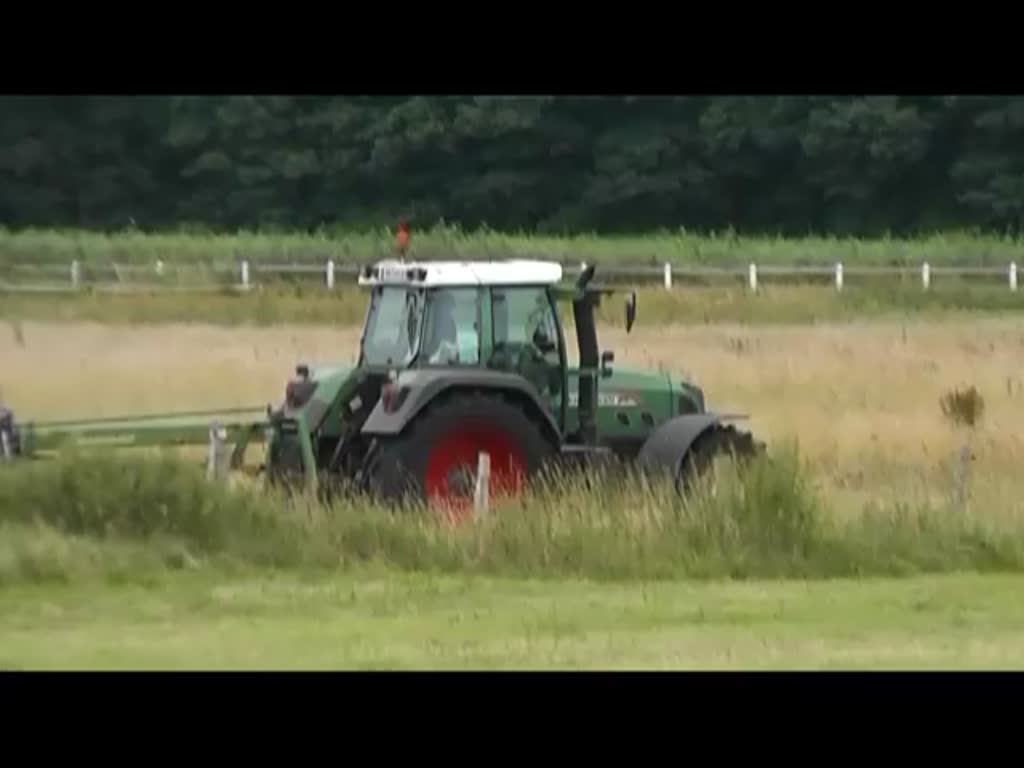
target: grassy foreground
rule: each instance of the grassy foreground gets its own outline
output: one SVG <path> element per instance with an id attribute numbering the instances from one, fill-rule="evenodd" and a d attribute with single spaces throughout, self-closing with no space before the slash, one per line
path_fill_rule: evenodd
<path id="1" fill-rule="evenodd" d="M 1024 240 L 959 231 L 912 239 L 884 238 L 872 240 L 820 237 L 799 238 L 743 237 L 730 233 L 701 235 L 680 231 L 664 231 L 635 236 L 542 236 L 484 230 L 471 232 L 448 226 L 436 226 L 412 233 L 416 254 L 426 257 L 547 257 L 575 264 L 581 261 L 603 264 L 645 263 L 714 266 L 744 266 L 752 261 L 762 264 L 832 264 L 838 261 L 851 265 L 918 264 L 926 260 L 935 265 L 963 263 L 998 265 L 1024 261 Z M 53 263 L 66 265 L 76 259 L 85 264 L 110 263 L 151 265 L 162 259 L 166 264 L 200 263 L 231 265 L 246 257 L 252 262 L 315 261 L 362 262 L 391 254 L 395 230 L 327 231 L 312 234 L 243 232 L 227 235 L 181 232 L 149 234 L 131 230 L 109 233 L 68 230 L 38 230 L 12 231 L 0 228 L 0 263 Z"/>
<path id="2" fill-rule="evenodd" d="M 552 668 L 651 669 L 1003 668 L 1024 666 L 1024 528 L 949 509 L 891 509 L 843 523 L 835 519 L 787 460 L 760 465 L 742 478 L 726 469 L 716 496 L 704 491 L 687 505 L 635 486 L 565 489 L 502 508 L 500 517 L 457 532 L 414 510 L 398 516 L 359 502 L 342 503 L 330 510 L 206 484 L 194 470 L 172 461 L 113 462 L 72 458 L 53 464 L 1 469 L 0 513 L 0 667 L 42 669 Z"/>
<path id="3" fill-rule="evenodd" d="M 288 575 L 241 575 L 181 574 L 147 586 L 24 586 L 0 591 L 0 667 L 43 669 L 718 669 L 1003 669 L 1024 667 L 1024 603 L 1018 598 L 1024 577 L 959 575 L 898 580 L 720 583 L 593 583 L 579 580 L 537 581 L 367 572 L 312 579 Z"/>
<path id="4" fill-rule="evenodd" d="M 947 502 L 872 504 L 853 516 L 839 515 L 806 477 L 806 469 L 793 449 L 779 448 L 741 473 L 727 463 L 713 482 L 681 501 L 667 484 L 629 476 L 597 479 L 551 478 L 522 498 L 497 504 L 488 518 L 455 529 L 425 508 L 396 512 L 359 497 L 338 499 L 328 506 L 311 499 L 291 498 L 244 485 L 231 489 L 206 483 L 198 468 L 169 457 L 89 455 L 4 468 L 0 490 L 0 584 L 89 580 L 132 581 L 177 570 L 256 568 L 335 572 L 373 564 L 403 571 L 540 578 L 578 577 L 599 580 L 691 578 L 824 578 L 901 575 L 957 571 L 1024 572 L 1024 521 L 1019 516 L 993 515 L 991 510 Z"/>

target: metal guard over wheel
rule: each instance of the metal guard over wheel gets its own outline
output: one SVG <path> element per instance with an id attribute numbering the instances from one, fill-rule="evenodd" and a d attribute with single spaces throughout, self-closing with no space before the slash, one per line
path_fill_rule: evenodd
<path id="1" fill-rule="evenodd" d="M 638 458 L 639 465 L 646 470 L 658 473 L 667 473 L 673 480 L 678 491 L 686 491 L 696 478 L 707 471 L 716 458 L 731 456 L 741 461 L 751 458 L 764 451 L 764 444 L 754 440 L 750 433 L 738 431 L 733 425 L 723 424 L 713 412 L 676 417 L 665 423 L 650 436 L 642 448 Z"/>

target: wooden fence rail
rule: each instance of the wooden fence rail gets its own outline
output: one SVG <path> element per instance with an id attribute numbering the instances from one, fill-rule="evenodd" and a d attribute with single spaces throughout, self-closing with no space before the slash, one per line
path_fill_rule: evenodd
<path id="1" fill-rule="evenodd" d="M 0 265 L 0 291 L 15 293 L 73 291 L 88 288 L 99 291 L 168 290 L 203 292 L 227 289 L 247 290 L 260 283 L 272 283 L 283 278 L 314 278 L 328 289 L 333 289 L 341 282 L 354 282 L 361 266 L 350 262 L 339 262 L 329 259 L 322 263 L 272 263 L 242 259 L 236 264 L 183 264 L 170 266 L 161 261 L 150 265 L 92 264 L 84 265 L 76 260 L 68 264 L 28 264 Z M 745 266 L 717 267 L 673 265 L 600 265 L 599 272 L 601 279 L 610 283 L 659 284 L 670 290 L 677 282 L 722 280 L 745 282 L 751 291 L 757 291 L 761 279 L 817 278 L 826 280 L 842 291 L 850 278 L 885 276 L 919 280 L 922 288 L 928 290 L 935 276 L 1001 278 L 1012 292 L 1018 289 L 1017 263 L 1000 266 L 934 266 L 926 262 L 916 266 L 902 266 L 788 265 L 750 263 Z M 568 278 L 578 275 L 582 266 L 564 266 Z M 4 279 L 5 274 L 16 279 Z"/>

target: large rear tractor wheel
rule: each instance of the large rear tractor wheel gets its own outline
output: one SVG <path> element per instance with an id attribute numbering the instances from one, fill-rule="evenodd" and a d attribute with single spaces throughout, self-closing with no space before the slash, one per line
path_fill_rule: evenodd
<path id="1" fill-rule="evenodd" d="M 697 483 L 711 475 L 716 464 L 722 460 L 732 460 L 741 465 L 757 457 L 764 449 L 763 443 L 756 441 L 750 433 L 741 431 L 730 425 L 719 424 L 707 430 L 698 437 L 684 458 L 680 470 L 680 475 L 677 479 L 679 490 L 685 493 L 693 489 Z"/>
<path id="2" fill-rule="evenodd" d="M 382 440 L 370 459 L 367 474 L 367 485 L 372 494 L 388 502 L 426 502 L 454 523 L 469 519 L 472 513 L 479 453 L 487 453 L 490 461 L 489 501 L 519 494 L 555 451 L 536 423 L 519 407 L 501 396 L 459 393 L 432 405 L 409 425 L 401 435 Z"/>

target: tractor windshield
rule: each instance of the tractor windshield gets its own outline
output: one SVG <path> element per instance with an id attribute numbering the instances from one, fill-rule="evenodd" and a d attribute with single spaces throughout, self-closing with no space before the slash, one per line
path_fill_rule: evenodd
<path id="1" fill-rule="evenodd" d="M 372 293 L 362 346 L 362 362 L 367 365 L 403 367 L 409 365 L 416 355 L 418 350 L 423 302 L 420 290 L 402 287 L 375 287 Z"/>

